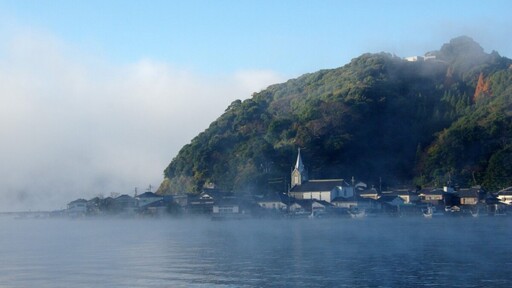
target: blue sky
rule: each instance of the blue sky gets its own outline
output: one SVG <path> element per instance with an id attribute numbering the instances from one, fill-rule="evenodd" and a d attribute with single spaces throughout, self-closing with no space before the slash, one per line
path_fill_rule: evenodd
<path id="1" fill-rule="evenodd" d="M 169 63 L 178 67 L 209 73 L 225 73 L 246 69 L 269 69 L 288 76 L 294 76 L 324 68 L 338 67 L 365 52 L 390 52 L 402 56 L 420 54 L 437 48 L 451 38 L 464 34 L 471 36 L 481 43 L 486 50 L 495 49 L 506 55 L 511 55 L 512 45 L 507 39 L 511 22 L 509 13 L 512 5 L 509 1 L 301 1 L 116 1 L 19 1 L 0 1 L 0 10 L 19 25 L 28 25 L 47 30 L 66 41 L 83 49 L 101 53 L 108 59 L 119 63 L 132 62 L 145 57 Z"/>
<path id="2" fill-rule="evenodd" d="M 437 1 L 401 1 L 397 0 L 365 1 L 264 1 L 156 1 L 48 1 L 0 1 L 0 150 L 0 195 L 2 199 L 0 210 L 57 209 L 65 207 L 66 203 L 79 197 L 88 198 L 113 193 L 132 194 L 135 187 L 142 191 L 149 185 L 158 186 L 162 179 L 163 170 L 181 148 L 219 116 L 233 100 L 250 98 L 251 94 L 279 82 L 321 69 L 340 67 L 363 53 L 386 51 L 402 57 L 422 54 L 439 48 L 453 37 L 468 35 L 480 43 L 486 52 L 497 51 L 503 56 L 512 57 L 510 1 Z"/>

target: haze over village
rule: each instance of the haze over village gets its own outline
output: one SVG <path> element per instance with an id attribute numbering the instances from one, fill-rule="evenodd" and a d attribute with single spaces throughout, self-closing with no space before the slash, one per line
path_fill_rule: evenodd
<path id="1" fill-rule="evenodd" d="M 227 10 L 204 2 L 205 9 L 199 11 L 187 5 L 179 5 L 172 18 L 164 11 L 172 11 L 172 3 L 165 4 L 164 10 L 151 5 L 143 7 L 135 1 L 123 4 L 123 10 L 132 12 L 120 13 L 116 5 L 105 4 L 94 17 L 83 11 L 94 11 L 97 3 L 19 3 L 15 1 L 1 1 L 0 6 L 1 25 L 0 72 L 2 126 L 0 131 L 2 164 L 1 211 L 50 210 L 63 209 L 69 201 L 79 198 L 90 199 L 100 195 L 107 197 L 113 193 L 133 195 L 134 187 L 144 190 L 150 184 L 156 187 L 161 183 L 164 168 L 193 137 L 205 129 L 236 99 L 249 99 L 253 93 L 303 74 L 344 65 L 363 53 L 389 52 L 404 57 L 419 55 L 438 48 L 450 38 L 460 35 L 472 35 L 487 51 L 496 50 L 505 56 L 511 55 L 507 18 L 485 16 L 486 21 L 480 21 L 482 15 L 495 15 L 506 2 L 496 1 L 483 8 L 470 12 L 471 17 L 459 17 L 458 3 L 441 3 L 444 9 L 424 8 L 421 13 L 430 17 L 416 18 L 417 9 L 399 1 L 389 5 L 374 3 L 377 7 L 368 11 L 366 5 L 357 2 L 339 3 L 339 9 L 328 9 L 311 2 L 293 3 L 298 10 L 290 10 L 287 4 L 281 3 L 272 9 L 255 3 L 236 3 Z M 362 22 L 351 11 L 366 11 L 368 21 Z M 392 15 L 397 11 L 406 11 L 392 21 L 386 15 Z M 226 23 L 215 19 L 237 19 Z M 273 21 L 258 21 L 262 17 Z M 385 28 L 378 23 L 389 23 Z"/>

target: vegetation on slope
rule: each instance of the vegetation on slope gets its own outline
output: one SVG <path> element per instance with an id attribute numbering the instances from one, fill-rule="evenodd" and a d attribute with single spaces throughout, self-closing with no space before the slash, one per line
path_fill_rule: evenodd
<path id="1" fill-rule="evenodd" d="M 285 191 L 298 146 L 303 148 L 303 155 L 311 178 L 348 178 L 354 176 L 371 184 L 383 179 L 389 184 L 411 184 L 426 185 L 441 184 L 449 179 L 460 185 L 483 184 L 491 190 L 512 184 L 511 174 L 512 144 L 511 101 L 512 78 L 511 61 L 495 52 L 488 54 L 469 37 L 459 37 L 444 45 L 440 50 L 427 53 L 435 60 L 410 62 L 386 53 L 362 55 L 343 67 L 304 75 L 281 84 L 273 85 L 243 101 L 234 101 L 220 117 L 182 149 L 165 170 L 165 179 L 160 188 L 159 193 L 197 192 L 211 183 L 224 190 L 241 193 Z"/>

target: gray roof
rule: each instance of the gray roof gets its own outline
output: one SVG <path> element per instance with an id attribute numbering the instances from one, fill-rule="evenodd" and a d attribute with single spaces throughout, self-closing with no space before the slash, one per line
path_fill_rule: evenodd
<path id="1" fill-rule="evenodd" d="M 343 179 L 330 179 L 326 180 L 311 180 L 295 186 L 290 190 L 290 192 L 295 193 L 300 192 L 304 193 L 311 192 L 317 192 L 330 191 L 339 186 L 348 186 L 348 182 L 347 184 Z"/>
<path id="2" fill-rule="evenodd" d="M 479 190 L 477 189 L 470 188 L 468 189 L 459 189 L 457 192 L 458 196 L 462 198 L 465 198 L 474 197 L 478 198 L 479 194 Z"/>
<path id="3" fill-rule="evenodd" d="M 83 203 L 87 203 L 88 201 L 84 199 L 80 199 L 82 198 L 69 202 L 71 203 L 68 203 L 68 205 L 73 204 Z"/>
<path id="4" fill-rule="evenodd" d="M 271 194 L 266 196 L 262 198 L 256 200 L 256 202 L 262 203 L 263 202 L 277 202 L 288 203 L 292 201 L 286 194 L 278 193 L 273 193 Z"/>
<path id="5" fill-rule="evenodd" d="M 393 201 L 398 198 L 399 199 L 402 201 L 403 201 L 403 199 L 396 195 L 384 195 L 380 197 L 377 201 L 384 202 L 388 203 Z"/>
<path id="6" fill-rule="evenodd" d="M 445 193 L 442 189 L 438 188 L 434 188 L 436 189 L 424 189 L 420 190 L 418 194 L 433 195 L 443 195 Z"/>
<path id="7" fill-rule="evenodd" d="M 142 194 L 137 196 L 136 198 L 153 198 L 164 197 L 159 195 L 158 195 L 152 192 L 146 192 Z"/>

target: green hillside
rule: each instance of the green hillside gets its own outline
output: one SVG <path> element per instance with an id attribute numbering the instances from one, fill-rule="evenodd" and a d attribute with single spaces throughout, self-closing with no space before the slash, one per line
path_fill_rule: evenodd
<path id="1" fill-rule="evenodd" d="M 459 37 L 442 46 L 440 50 L 427 53 L 424 60 L 411 62 L 386 53 L 362 55 L 341 68 L 319 71 L 279 84 L 273 85 L 243 101 L 234 101 L 220 117 L 182 149 L 165 170 L 165 178 L 158 193 L 170 194 L 200 191 L 204 185 L 214 184 L 219 188 L 237 193 L 284 191 L 299 146 L 303 149 L 303 157 L 311 178 L 354 178 L 376 185 L 381 177 L 388 185 L 408 184 L 425 185 L 441 184 L 449 180 L 462 186 L 480 184 L 489 189 L 497 189 L 512 184 L 512 109 L 512 60 L 502 57 L 496 51 L 488 54 L 469 37 Z"/>

